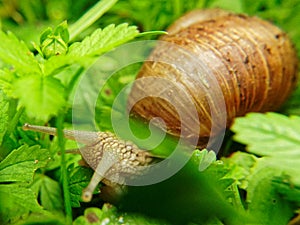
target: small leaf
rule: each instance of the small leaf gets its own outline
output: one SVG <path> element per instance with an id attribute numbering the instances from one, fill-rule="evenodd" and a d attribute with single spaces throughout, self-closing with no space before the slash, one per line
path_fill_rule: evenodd
<path id="1" fill-rule="evenodd" d="M 47 149 L 42 149 L 38 146 L 33 146 L 29 147 L 25 145 L 11 152 L 4 160 L 0 162 L 0 182 L 32 182 L 34 173 L 38 168 L 44 167 L 47 163 L 49 159 L 49 153 Z"/>
<path id="2" fill-rule="evenodd" d="M 6 35 L 3 31 L 0 31 L 0 59 L 7 64 L 11 65 L 15 71 L 17 71 L 19 75 L 32 74 L 36 73 L 40 73 L 40 70 L 39 65 L 33 54 L 28 48 L 24 42 L 20 41 L 10 32 L 9 31 Z"/>
<path id="3" fill-rule="evenodd" d="M 59 211 L 63 210 L 63 201 L 61 188 L 59 183 L 45 175 L 36 175 L 34 182 L 31 188 L 34 189 L 36 194 L 40 196 L 40 202 L 44 209 L 52 211 Z"/>
<path id="4" fill-rule="evenodd" d="M 128 24 L 121 24 L 117 26 L 112 24 L 108 26 L 103 29 L 98 29 L 91 34 L 91 36 L 86 37 L 82 42 L 78 42 L 71 45 L 69 49 L 69 55 L 74 56 L 92 56 L 99 55 L 105 52 L 109 51 L 115 47 L 124 43 L 136 37 L 138 33 L 137 27 L 133 26 L 128 26 Z"/>
<path id="5" fill-rule="evenodd" d="M 59 36 L 60 36 L 62 40 L 66 43 L 68 43 L 69 39 L 69 34 L 67 21 L 65 21 L 63 22 L 57 26 L 54 32 L 54 35 Z"/>
<path id="6" fill-rule="evenodd" d="M 239 142 L 247 145 L 247 150 L 252 153 L 265 156 L 280 157 L 288 156 L 291 157 L 297 157 L 300 159 L 299 149 L 300 147 L 300 117 L 294 116 L 288 117 L 280 114 L 274 113 L 261 114 L 259 113 L 249 113 L 245 117 L 237 118 L 234 123 L 231 129 L 233 131 L 236 133 L 234 139 Z"/>
<path id="7" fill-rule="evenodd" d="M 65 54 L 68 50 L 69 33 L 67 23 L 68 22 L 64 21 L 56 27 L 54 32 L 52 28 L 48 28 L 41 34 L 40 39 L 40 46 L 41 47 L 37 48 L 41 50 L 43 56 L 48 59 L 49 58 L 53 56 L 61 55 L 65 55 Z"/>
<path id="8" fill-rule="evenodd" d="M 253 155 L 247 153 L 241 152 L 235 152 L 228 158 L 222 158 L 222 160 L 227 168 L 231 168 L 227 172 L 226 177 L 234 179 L 237 183 L 240 188 L 246 190 L 248 186 L 248 177 L 251 173 L 251 169 L 257 162 L 257 158 Z"/>
<path id="9" fill-rule="evenodd" d="M 51 27 L 49 27 L 45 29 L 40 36 L 40 44 L 42 44 L 48 37 L 49 36 L 52 34 L 53 30 Z"/>
<path id="10" fill-rule="evenodd" d="M 70 175 L 69 188 L 71 199 L 72 208 L 73 207 L 80 207 L 80 203 L 82 194 L 82 190 L 88 185 L 91 179 L 93 172 L 90 168 L 80 167 L 76 167 L 72 172 Z"/>
<path id="11" fill-rule="evenodd" d="M 300 156 L 299 152 L 300 146 L 300 117 L 294 116 L 288 117 L 280 114 L 274 113 L 261 114 L 257 113 L 250 113 L 245 118 L 237 118 L 232 128 L 232 130 L 236 133 L 234 137 L 237 141 L 247 145 L 247 150 L 252 153 L 256 154 L 260 156 L 265 156 L 260 159 L 260 163 L 270 167 L 276 170 L 289 175 L 294 185 L 300 185 L 300 179 L 299 175 L 300 165 Z"/>
<path id="12" fill-rule="evenodd" d="M 25 106 L 28 115 L 42 120 L 47 120 L 50 116 L 57 115 L 58 111 L 62 109 L 66 102 L 64 98 L 64 87 L 58 79 L 49 76 L 45 77 L 33 76 L 28 76 L 17 80 L 14 86 L 14 93 L 15 97 L 19 98 L 21 105 Z"/>
<path id="13" fill-rule="evenodd" d="M 19 219 L 20 217 L 25 215 L 31 212 L 37 212 L 41 214 L 43 213 L 43 209 L 38 203 L 34 194 L 32 190 L 27 187 L 21 186 L 17 184 L 0 184 L 0 197 L 1 201 L 0 208 L 0 223 L 5 225 L 8 221 L 12 222 Z"/>
<path id="14" fill-rule="evenodd" d="M 216 161 L 216 154 L 212 151 L 207 151 L 206 149 L 199 152 L 195 151 L 194 155 L 198 153 L 199 155 L 198 154 L 199 160 L 198 158 L 199 162 L 199 171 L 201 172 L 208 168 L 212 163 Z"/>

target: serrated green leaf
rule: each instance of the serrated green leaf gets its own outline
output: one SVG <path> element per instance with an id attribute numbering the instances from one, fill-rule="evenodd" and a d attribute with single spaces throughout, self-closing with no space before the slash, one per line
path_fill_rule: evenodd
<path id="1" fill-rule="evenodd" d="M 18 79 L 14 85 L 14 94 L 19 100 L 21 105 L 25 106 L 28 115 L 46 121 L 50 116 L 57 115 L 58 111 L 62 109 L 66 102 L 64 98 L 64 87 L 58 79 L 49 76 L 45 77 L 35 76 L 28 76 Z"/>
<path id="2" fill-rule="evenodd" d="M 39 174 L 40 175 L 36 175 L 33 184 L 31 185 L 31 189 L 35 190 L 36 195 L 40 197 L 40 203 L 43 207 L 44 209 L 52 211 L 59 211 L 63 210 L 63 200 L 61 188 L 59 183 L 45 175 Z"/>
<path id="3" fill-rule="evenodd" d="M 4 160 L 0 162 L 0 182 L 32 182 L 34 173 L 38 168 L 44 167 L 47 163 L 49 159 L 49 153 L 47 149 L 42 149 L 38 146 L 33 146 L 29 147 L 25 145 L 11 152 Z"/>
<path id="4" fill-rule="evenodd" d="M 234 179 L 237 183 L 238 186 L 242 189 L 246 190 L 248 186 L 248 177 L 251 173 L 251 170 L 257 162 L 257 158 L 253 155 L 247 153 L 241 152 L 236 152 L 228 158 L 221 158 L 224 163 L 226 168 L 228 168 L 228 173 L 224 176 L 226 177 Z"/>
<path id="5" fill-rule="evenodd" d="M 73 56 L 92 56 L 99 55 L 112 49 L 117 46 L 126 42 L 136 37 L 139 33 L 136 26 L 128 26 L 128 24 L 121 24 L 117 26 L 112 24 L 108 26 L 103 29 L 98 29 L 93 32 L 91 36 L 86 37 L 83 41 L 79 43 L 79 42 L 75 43 L 70 46 L 68 55 Z"/>
<path id="6" fill-rule="evenodd" d="M 232 126 L 231 130 L 235 132 L 234 139 L 239 142 L 247 145 L 247 150 L 252 153 L 263 156 L 282 157 L 297 157 L 300 161 L 299 147 L 300 149 L 300 117 L 294 116 L 289 117 L 276 113 L 268 113 L 264 114 L 256 113 L 249 113 L 245 117 L 237 118 Z"/>
<path id="7" fill-rule="evenodd" d="M 33 54 L 28 48 L 24 42 L 20 41 L 10 32 L 7 33 L 7 34 L 2 31 L 0 31 L 0 59 L 7 64 L 12 65 L 13 69 L 17 71 L 19 75 L 32 74 L 40 73 L 40 70 L 39 65 Z"/>
<path id="8" fill-rule="evenodd" d="M 280 114 L 274 113 L 261 114 L 257 113 L 250 113 L 245 118 L 237 118 L 232 128 L 232 130 L 236 133 L 234 137 L 237 141 L 247 145 L 247 150 L 260 156 L 265 156 L 260 159 L 260 163 L 278 170 L 291 176 L 292 182 L 296 185 L 300 185 L 300 179 L 299 175 L 300 165 L 300 156 L 299 152 L 300 146 L 300 117 L 294 116 L 288 117 Z"/>
<path id="9" fill-rule="evenodd" d="M 0 184 L 0 197 L 1 201 L 0 208 L 0 224 L 6 224 L 10 221 L 12 223 L 17 220 L 22 216 L 26 215 L 31 212 L 37 212 L 42 214 L 43 210 L 41 206 L 37 203 L 36 197 L 32 190 L 27 187 L 21 186 L 17 184 Z"/>

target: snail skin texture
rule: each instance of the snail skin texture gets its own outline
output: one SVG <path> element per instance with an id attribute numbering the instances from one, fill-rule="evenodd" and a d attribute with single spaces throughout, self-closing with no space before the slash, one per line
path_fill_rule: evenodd
<path id="1" fill-rule="evenodd" d="M 215 86 L 221 86 L 221 100 L 225 101 L 225 112 L 219 110 L 217 114 L 220 118 L 227 114 L 227 126 L 231 123 L 234 117 L 243 115 L 248 112 L 255 111 L 264 111 L 275 110 L 282 104 L 296 84 L 297 58 L 293 47 L 287 36 L 278 28 L 269 23 L 258 18 L 232 14 L 221 10 L 197 10 L 185 15 L 173 24 L 168 30 L 169 34 L 162 37 L 161 40 L 181 46 L 202 62 L 201 70 L 183 74 L 174 67 L 179 62 L 189 66 L 189 62 L 183 61 L 183 56 L 176 54 L 172 54 L 172 49 L 168 49 L 169 45 L 161 45 L 154 50 L 150 57 L 154 58 L 156 62 L 149 61 L 145 62 L 137 78 L 155 76 L 165 78 L 174 82 L 177 88 L 176 93 L 173 88 L 172 99 L 177 102 L 187 116 L 191 117 L 190 113 L 191 109 L 185 105 L 184 95 L 179 94 L 182 89 L 192 97 L 192 102 L 196 107 L 196 113 L 200 119 L 200 134 L 193 129 L 194 122 L 193 118 L 189 118 L 186 128 L 186 136 L 193 136 L 201 139 L 209 136 L 212 124 L 209 110 L 217 110 L 219 101 Z M 99 132 L 64 130 L 64 137 L 86 145 L 75 152 L 80 153 L 85 161 L 95 172 L 88 186 L 83 190 L 82 197 L 83 201 L 90 201 L 97 184 L 101 181 L 110 186 L 114 183 L 122 183 L 126 176 L 137 176 L 143 172 L 143 166 L 150 164 L 155 157 L 148 152 L 140 149 L 132 143 L 117 138 L 114 134 L 107 132 Z M 128 104 L 133 106 L 132 112 L 148 120 L 154 117 L 161 117 L 165 122 L 167 131 L 176 136 L 180 136 L 180 121 L 176 109 L 162 99 L 152 97 L 147 91 L 152 89 L 152 93 L 170 93 L 167 82 L 152 82 L 134 84 L 130 94 Z M 25 124 L 22 129 L 36 131 L 56 135 L 56 129 L 54 128 Z M 200 79 L 204 67 L 211 68 L 205 72 L 215 78 L 218 84 L 209 84 L 210 80 Z M 177 62 L 168 64 L 159 63 L 166 60 Z M 218 131 L 212 135 L 217 135 Z"/>
<path id="2" fill-rule="evenodd" d="M 189 119 L 184 125 L 186 130 L 182 133 L 182 124 L 177 111 L 181 110 L 189 116 L 189 109 L 179 103 L 185 101 L 184 96 L 176 95 L 176 100 L 179 104 L 175 106 L 161 98 L 151 97 L 152 93 L 160 93 L 169 91 L 159 82 L 141 82 L 133 86 L 129 99 L 132 114 L 137 115 L 149 121 L 157 116 L 164 120 L 167 132 L 179 137 L 187 137 L 198 138 L 198 146 L 205 146 L 209 137 L 217 137 L 220 132 L 230 125 L 235 117 L 242 116 L 249 112 L 264 112 L 277 110 L 287 98 L 297 83 L 297 56 L 294 48 L 290 40 L 282 30 L 268 22 L 256 17 L 250 17 L 245 15 L 235 14 L 219 9 L 210 9 L 206 10 L 195 10 L 178 19 L 168 30 L 168 34 L 159 39 L 171 44 L 161 44 L 151 53 L 149 61 L 145 62 L 136 78 L 155 77 L 164 78 L 171 81 L 180 89 L 189 94 L 198 113 L 200 131 L 194 126 L 195 120 Z M 198 59 L 203 66 L 194 72 L 190 73 L 184 73 L 176 69 L 186 62 L 179 59 L 183 57 L 180 53 L 172 54 L 172 44 L 179 46 Z M 219 106 L 219 102 L 224 99 L 225 106 L 223 112 Z M 218 82 L 210 84 L 211 80 L 206 79 L 211 76 Z M 217 85 L 221 91 L 221 95 L 216 95 Z M 200 73 L 210 73 L 204 79 Z M 219 122 L 226 117 L 224 126 Z M 216 116 L 212 122 L 211 116 L 213 112 Z M 175 63 L 167 65 L 164 61 Z M 200 71 L 206 67 L 208 71 Z M 142 96 L 150 96 L 141 100 Z M 217 127 L 212 132 L 212 126 Z M 150 94 L 146 91 L 151 90 Z M 175 95 L 174 91 L 171 95 Z"/>

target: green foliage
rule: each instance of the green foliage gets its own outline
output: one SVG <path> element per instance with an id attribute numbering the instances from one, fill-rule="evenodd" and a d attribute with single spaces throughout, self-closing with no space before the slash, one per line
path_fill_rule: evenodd
<path id="1" fill-rule="evenodd" d="M 78 57 L 86 56 L 90 56 L 99 55 L 110 50 L 115 47 L 119 45 L 129 41 L 137 36 L 139 32 L 138 33 L 137 27 L 133 26 L 128 26 L 127 24 L 123 24 L 116 26 L 112 24 L 108 26 L 103 29 L 98 29 L 93 32 L 90 37 L 86 37 L 81 43 L 75 43 L 71 45 L 68 54 L 71 56 L 80 56 Z"/>
<path id="2" fill-rule="evenodd" d="M 71 174 L 69 175 L 70 179 L 69 184 L 69 188 L 71 197 L 71 201 L 72 207 L 80 207 L 81 198 L 82 194 L 82 190 L 87 186 L 91 178 L 93 172 L 92 171 L 90 168 L 78 167 L 71 169 Z"/>
<path id="3" fill-rule="evenodd" d="M 286 157 L 295 158 L 300 144 L 300 136 L 299 132 L 300 126 L 300 119 L 298 116 L 294 116 L 288 117 L 280 114 L 274 113 L 261 114 L 255 113 L 249 113 L 246 117 L 242 118 L 237 118 L 234 125 L 231 129 L 236 133 L 234 139 L 244 144 L 247 144 L 247 150 L 252 153 L 259 155 L 274 157 Z"/>
<path id="4" fill-rule="evenodd" d="M 69 40 L 69 34 L 68 27 L 66 22 L 62 23 L 56 27 L 54 31 L 50 28 L 47 29 L 41 34 L 40 39 L 40 49 L 37 49 L 41 55 L 42 55 L 46 58 L 50 58 L 51 56 L 62 55 L 66 54 L 68 47 L 67 45 Z"/>
<path id="5" fill-rule="evenodd" d="M 8 221 L 17 220 L 21 217 L 31 212 L 37 212 L 42 213 L 42 207 L 37 203 L 36 196 L 32 190 L 33 189 L 28 188 L 28 184 L 32 182 L 34 176 L 34 172 L 39 168 L 44 167 L 47 163 L 49 157 L 47 149 L 42 149 L 38 146 L 34 146 L 30 147 L 24 145 L 19 148 L 13 151 L 0 163 L 0 192 L 1 202 L 5 204 L 0 204 L 0 213 L 1 223 L 6 224 Z"/>
<path id="6" fill-rule="evenodd" d="M 261 224 L 274 224 L 272 223 L 284 224 L 288 222 L 293 215 L 293 210 L 295 210 L 295 205 L 299 205 L 299 198 L 295 196 L 300 185 L 299 174 L 300 167 L 299 154 L 298 152 L 300 147 L 299 125 L 300 117 L 296 116 L 288 117 L 280 114 L 274 113 L 261 114 L 257 113 L 250 113 L 245 117 L 236 119 L 232 129 L 235 133 L 234 139 L 237 141 L 247 145 L 246 150 L 259 156 L 260 158 L 244 153 L 237 152 L 231 158 L 226 159 L 230 166 L 234 164 L 236 168 L 235 171 L 235 179 L 237 179 L 241 188 L 247 191 L 247 195 L 246 202 L 248 206 L 249 213 L 257 216 Z M 278 185 L 273 185 L 275 181 Z"/>
<path id="7" fill-rule="evenodd" d="M 139 214 L 118 213 L 116 207 L 113 206 L 109 204 L 104 204 L 102 208 L 103 209 L 95 208 L 87 208 L 84 213 L 84 215 L 77 218 L 73 223 L 73 225 L 99 225 L 103 224 L 112 225 L 125 224 L 136 225 L 140 224 L 151 225 L 153 224 L 158 225 L 162 224 L 167 225 L 167 223 L 157 220 L 138 215 Z"/>
<path id="8" fill-rule="evenodd" d="M 237 119 L 232 127 L 234 134 L 233 140 L 246 146 L 244 150 L 239 144 L 240 151 L 218 159 L 213 151 L 196 150 L 188 162 L 176 175 L 165 181 L 145 187 L 130 187 L 115 206 L 106 203 L 96 195 L 92 203 L 81 203 L 82 189 L 86 187 L 93 173 L 91 169 L 76 165 L 78 157 L 63 154 L 61 149 L 78 147 L 73 141 L 63 142 L 61 137 L 52 139 L 47 136 L 23 131 L 20 126 L 25 122 L 71 127 L 72 117 L 71 107 L 74 92 L 77 84 L 86 70 L 102 55 L 136 38 L 142 39 L 155 38 L 163 32 L 154 30 L 164 30 L 176 19 L 189 10 L 197 8 L 219 7 L 233 11 L 262 17 L 270 20 L 288 32 L 298 50 L 300 49 L 300 30 L 295 28 L 300 24 L 300 0 L 277 1 L 219 0 L 162 0 L 158 1 L 122 0 L 80 1 L 60 0 L 42 1 L 44 0 L 12 1 L 4 0 L 0 5 L 2 28 L 0 32 L 0 169 L 0 224 L 70 224 L 71 206 L 73 210 L 73 224 L 228 224 L 286 224 L 296 215 L 300 205 L 300 153 L 300 121 L 299 86 L 281 110 L 282 114 L 293 115 L 289 117 L 276 113 L 252 113 Z M 121 127 L 127 100 L 128 90 L 117 105 L 112 106 L 118 93 L 134 79 L 142 63 L 137 63 L 120 70 L 111 77 L 103 87 L 96 106 L 96 125 L 104 130 L 112 130 L 111 113 L 117 114 Z M 167 137 L 160 145 L 151 152 L 161 157 L 169 156 L 177 142 Z M 138 137 L 147 138 L 151 133 L 140 121 L 130 121 L 132 130 Z M 101 64 L 100 70 L 104 73 L 111 70 L 111 64 L 118 63 L 110 54 Z M 92 88 L 99 84 L 92 78 L 88 81 L 91 87 L 85 94 L 99 94 Z M 149 52 L 129 52 L 136 58 Z M 85 105 L 90 105 L 90 98 L 82 99 Z M 102 188 L 101 183 L 94 194 L 98 194 Z M 147 142 L 143 147 L 147 150 Z M 57 154 L 60 150 L 63 156 Z"/>
<path id="9" fill-rule="evenodd" d="M 35 192 L 36 196 L 39 196 L 40 200 L 40 204 L 42 205 L 44 209 L 51 211 L 56 211 L 61 212 L 63 209 L 62 191 L 61 190 L 60 184 L 56 181 L 47 176 L 41 174 L 37 174 L 31 186 L 31 189 Z"/>

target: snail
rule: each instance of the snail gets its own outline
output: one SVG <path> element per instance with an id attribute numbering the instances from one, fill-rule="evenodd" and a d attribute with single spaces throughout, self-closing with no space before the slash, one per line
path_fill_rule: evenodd
<path id="1" fill-rule="evenodd" d="M 168 30 L 168 34 L 160 38 L 164 42 L 156 47 L 150 55 L 150 60 L 144 63 L 136 79 L 142 81 L 133 85 L 128 99 L 128 103 L 131 114 L 149 120 L 158 116 L 164 120 L 167 132 L 175 136 L 193 137 L 197 139 L 197 144 L 202 145 L 209 136 L 216 137 L 223 127 L 218 125 L 220 118 L 226 118 L 225 125 L 229 126 L 235 117 L 240 116 L 252 111 L 264 112 L 278 109 L 287 98 L 297 83 L 297 57 L 293 45 L 285 33 L 275 26 L 268 22 L 255 17 L 249 17 L 245 15 L 235 14 L 218 9 L 211 9 L 207 10 L 195 10 L 178 19 Z M 65 130 L 64 134 L 66 138 L 75 140 L 87 145 L 79 150 L 85 160 L 95 172 L 87 188 L 83 190 L 82 199 L 90 202 L 94 189 L 101 180 L 108 185 L 112 185 L 111 181 L 122 183 L 124 173 L 135 176 L 141 173 L 143 166 L 152 162 L 154 156 L 150 153 L 139 148 L 133 143 L 121 140 L 111 133 L 104 132 L 71 131 Z M 177 95 L 174 90 L 170 91 L 163 83 L 140 79 L 149 77 L 162 77 L 166 80 L 171 80 L 178 90 L 182 90 L 189 95 L 197 111 L 197 116 L 200 121 L 198 129 L 194 129 L 195 121 L 190 114 L 190 108 L 184 105 L 186 101 L 185 95 Z M 178 46 L 192 55 L 192 59 L 201 61 L 201 69 L 210 68 L 204 72 L 209 75 L 203 78 L 202 71 L 191 71 L 183 74 L 176 63 L 181 63 L 189 65 L 179 53 L 172 54 L 173 45 Z M 185 132 L 181 132 L 181 122 L 175 107 L 161 98 L 156 98 L 150 93 L 162 93 L 165 92 L 178 102 L 181 109 L 188 117 L 184 126 Z M 56 135 L 55 128 L 24 124 L 23 129 L 37 131 Z M 222 99 L 225 103 L 225 108 L 220 110 L 218 105 Z M 221 96 L 215 95 L 217 86 L 221 91 Z M 210 84 L 210 77 L 214 78 L 217 83 Z M 213 123 L 217 124 L 217 128 L 211 133 Z M 212 121 L 212 112 L 217 115 L 216 120 Z M 165 64 L 166 61 L 175 63 Z M 149 94 L 147 90 L 152 90 Z"/>
<path id="2" fill-rule="evenodd" d="M 130 142 L 119 139 L 112 133 L 108 132 L 94 132 L 84 131 L 64 130 L 63 133 L 65 138 L 76 141 L 85 145 L 84 147 L 74 150 L 68 151 L 81 154 L 86 163 L 95 171 L 89 184 L 82 192 L 82 201 L 89 202 L 96 187 L 100 181 L 109 186 L 114 186 L 118 188 L 115 184 L 122 184 L 126 175 L 138 175 L 142 170 L 143 166 L 149 164 L 153 158 L 149 152 L 139 149 L 136 145 Z M 23 130 L 30 130 L 45 133 L 52 135 L 57 135 L 56 128 L 41 126 L 26 124 L 23 125 Z"/>

